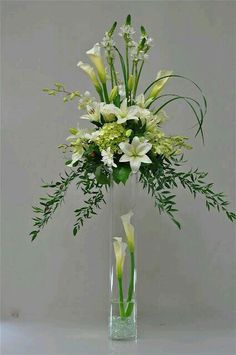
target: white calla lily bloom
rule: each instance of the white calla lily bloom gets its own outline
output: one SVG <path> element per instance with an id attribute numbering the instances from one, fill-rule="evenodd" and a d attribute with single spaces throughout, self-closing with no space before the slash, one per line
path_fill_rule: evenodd
<path id="1" fill-rule="evenodd" d="M 130 223 L 131 217 L 135 214 L 131 211 L 130 211 L 126 214 L 121 216 L 121 218 L 125 232 L 127 240 L 128 247 L 131 253 L 132 252 L 134 251 L 134 226 Z"/>
<path id="2" fill-rule="evenodd" d="M 128 98 L 124 99 L 119 109 L 117 106 L 116 111 L 117 123 L 120 124 L 124 123 L 128 120 L 138 120 L 138 115 L 137 117 L 138 110 L 136 106 L 132 106 L 128 107 L 127 104 L 127 99 Z"/>
<path id="3" fill-rule="evenodd" d="M 117 278 L 121 278 L 122 276 L 124 263 L 125 259 L 127 244 L 124 242 L 123 242 L 121 237 L 115 237 L 113 243 L 115 256 L 116 262 L 116 272 Z"/>
<path id="4" fill-rule="evenodd" d="M 91 49 L 86 52 L 86 53 L 89 57 L 91 61 L 95 66 L 97 70 L 99 78 L 103 84 L 106 82 L 106 73 L 105 68 L 101 54 L 100 46 L 99 43 L 96 43 Z"/>
<path id="5" fill-rule="evenodd" d="M 81 61 L 79 61 L 77 65 L 77 66 L 85 72 L 89 77 L 94 85 L 97 89 L 100 89 L 100 85 L 95 72 L 93 68 L 94 67 L 92 67 L 88 64 L 84 63 Z"/>
<path id="6" fill-rule="evenodd" d="M 146 164 L 152 163 L 151 159 L 145 154 L 152 148 L 152 144 L 148 143 L 147 141 L 141 142 L 140 143 L 139 137 L 135 136 L 133 139 L 131 144 L 123 142 L 119 144 L 120 149 L 121 149 L 124 154 L 121 157 L 119 161 L 122 162 L 130 162 L 130 166 L 133 173 L 135 173 L 139 170 L 141 163 L 148 163 Z"/>
<path id="7" fill-rule="evenodd" d="M 106 150 L 102 150 L 101 153 L 102 157 L 102 161 L 104 164 L 105 165 L 111 168 L 112 167 L 116 167 L 118 166 L 114 163 L 113 156 L 113 152 L 112 154 L 111 149 L 110 147 Z"/>
<path id="8" fill-rule="evenodd" d="M 173 71 L 171 70 L 160 70 L 157 75 L 156 80 L 158 80 L 156 83 L 157 84 L 154 84 L 150 93 L 149 98 L 156 98 L 161 91 L 164 87 L 169 79 L 169 76 L 173 74 Z M 162 77 L 164 79 L 161 79 Z"/>

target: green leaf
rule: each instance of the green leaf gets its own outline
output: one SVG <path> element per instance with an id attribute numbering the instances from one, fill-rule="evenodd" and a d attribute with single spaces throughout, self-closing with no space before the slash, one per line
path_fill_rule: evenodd
<path id="1" fill-rule="evenodd" d="M 108 175 L 104 172 L 103 167 L 104 166 L 100 165 L 96 168 L 95 173 L 95 175 L 97 182 L 101 184 L 106 185 L 108 184 L 109 186 L 110 180 Z"/>
<path id="2" fill-rule="evenodd" d="M 118 167 L 113 169 L 113 178 L 114 180 L 118 185 L 121 181 L 124 185 L 128 179 L 131 172 L 131 169 L 129 165 L 121 165 L 123 166 L 118 166 Z"/>
<path id="3" fill-rule="evenodd" d="M 76 236 L 78 230 L 76 225 L 73 229 L 73 235 Z"/>

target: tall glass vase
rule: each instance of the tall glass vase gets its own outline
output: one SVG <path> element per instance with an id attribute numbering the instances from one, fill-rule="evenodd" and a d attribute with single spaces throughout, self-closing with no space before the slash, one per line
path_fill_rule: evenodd
<path id="1" fill-rule="evenodd" d="M 136 339 L 137 335 L 137 324 L 136 320 L 137 310 L 137 306 L 135 290 L 135 286 L 137 277 L 136 270 L 136 256 L 137 250 L 135 220 L 136 192 L 138 179 L 136 174 L 131 174 L 125 185 L 121 183 L 118 185 L 113 181 L 111 181 L 110 198 L 110 249 L 110 305 L 109 328 L 109 334 L 111 339 Z"/>

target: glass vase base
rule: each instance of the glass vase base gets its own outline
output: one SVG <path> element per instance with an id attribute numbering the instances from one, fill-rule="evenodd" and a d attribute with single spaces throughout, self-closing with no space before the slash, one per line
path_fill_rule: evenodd
<path id="1" fill-rule="evenodd" d="M 133 316 L 123 318 L 119 316 L 112 316 L 110 322 L 110 338 L 116 340 L 133 340 L 137 338 L 137 331 L 136 322 Z"/>

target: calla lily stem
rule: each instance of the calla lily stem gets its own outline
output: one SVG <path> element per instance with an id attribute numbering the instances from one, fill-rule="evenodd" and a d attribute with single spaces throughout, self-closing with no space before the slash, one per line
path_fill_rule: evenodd
<path id="1" fill-rule="evenodd" d="M 123 294 L 122 277 L 120 277 L 122 276 L 118 277 L 118 281 L 119 293 L 119 306 L 120 314 L 121 318 L 125 318 L 125 310 L 124 305 Z"/>
<path id="2" fill-rule="evenodd" d="M 130 316 L 132 312 L 133 308 L 133 304 L 132 299 L 133 295 L 134 283 L 134 278 L 135 266 L 135 262 L 134 251 L 131 251 L 130 254 L 130 274 L 130 282 L 128 292 L 127 303 L 126 314 L 125 312 L 126 317 Z"/>

